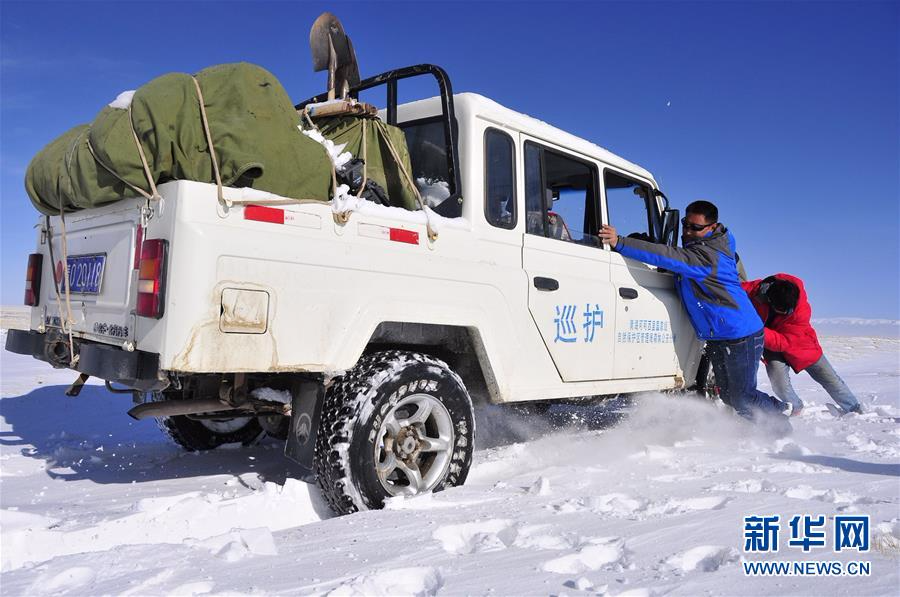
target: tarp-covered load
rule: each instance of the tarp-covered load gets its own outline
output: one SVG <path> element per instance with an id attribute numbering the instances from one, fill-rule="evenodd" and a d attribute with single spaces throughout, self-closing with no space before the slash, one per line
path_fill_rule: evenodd
<path id="1" fill-rule="evenodd" d="M 135 92 L 129 109 L 106 106 L 90 124 L 77 127 L 48 145 L 30 163 L 26 177 L 26 189 L 35 207 L 43 213 L 59 213 L 60 206 L 67 210 L 95 207 L 136 195 L 126 183 L 150 191 L 134 136 L 139 138 L 155 184 L 178 179 L 215 182 L 213 168 L 202 120 L 197 90 L 191 75 L 173 72 L 150 81 Z M 210 67 L 197 74 L 223 184 L 227 186 L 247 186 L 288 197 L 328 201 L 331 182 L 331 163 L 321 146 L 299 132 L 300 119 L 280 82 L 265 69 L 244 62 Z"/>
<path id="2" fill-rule="evenodd" d="M 195 76 L 171 72 L 140 87 L 129 101 L 120 99 L 103 109 L 90 125 L 77 126 L 49 144 L 31 161 L 26 176 L 26 189 L 36 209 L 46 214 L 95 207 L 140 194 L 135 189 L 152 192 L 135 138 L 139 139 L 150 175 L 156 185 L 173 180 L 216 182 L 199 100 L 201 95 L 223 186 L 250 187 L 288 198 L 328 201 L 333 193 L 333 165 L 326 149 L 298 129 L 302 120 L 277 78 L 261 67 L 246 63 L 218 65 L 201 71 Z M 407 145 L 402 131 L 369 116 L 316 118 L 315 126 L 337 145 L 346 144 L 345 150 L 366 161 L 365 177 L 386 191 L 390 205 L 417 210 L 416 191 L 405 174 L 411 171 Z M 311 128 L 313 122 L 303 118 L 302 127 Z M 367 130 L 362 150 L 363 129 Z M 373 198 L 368 190 L 363 196 Z"/>
<path id="3" fill-rule="evenodd" d="M 414 210 L 419 208 L 414 182 L 408 177 L 412 170 L 408 146 L 403 131 L 396 127 L 388 125 L 377 119 L 364 116 L 330 116 L 316 119 L 315 123 L 319 131 L 336 145 L 344 145 L 344 149 L 360 159 L 364 159 L 366 184 L 363 191 L 363 197 L 378 202 L 367 187 L 372 187 L 372 183 L 385 192 L 391 206 Z M 356 188 L 351 184 L 351 190 L 356 193 Z M 362 147 L 365 139 L 365 151 Z"/>
<path id="4" fill-rule="evenodd" d="M 35 207 L 43 213 L 59 213 L 60 206 L 67 210 L 95 207 L 136 195 L 128 184 L 150 191 L 134 136 L 139 138 L 155 184 L 178 179 L 214 182 L 213 167 L 201 116 L 197 90 L 191 75 L 173 72 L 153 80 L 135 91 L 129 109 L 107 106 L 101 111 L 91 124 L 76 127 L 48 145 L 31 161 L 26 177 L 26 189 Z M 255 65 L 240 63 L 210 67 L 195 76 L 201 90 L 224 186 L 248 186 L 287 197 L 326 200 L 330 199 L 331 163 L 321 146 L 298 131 L 300 119 L 284 89 L 271 73 Z"/>

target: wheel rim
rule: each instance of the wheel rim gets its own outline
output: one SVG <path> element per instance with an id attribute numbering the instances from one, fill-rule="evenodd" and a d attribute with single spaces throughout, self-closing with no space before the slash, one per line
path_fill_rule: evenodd
<path id="1" fill-rule="evenodd" d="M 435 397 L 427 394 L 413 394 L 398 402 L 386 415 L 378 431 L 378 441 L 375 450 L 376 473 L 383 488 L 391 496 L 418 494 L 432 490 L 443 478 L 449 468 L 452 456 L 455 436 L 452 419 L 445 405 Z"/>
<path id="2" fill-rule="evenodd" d="M 247 425 L 253 417 L 231 417 L 233 418 L 211 419 L 197 419 L 204 427 L 217 434 L 230 434 L 238 431 Z"/>

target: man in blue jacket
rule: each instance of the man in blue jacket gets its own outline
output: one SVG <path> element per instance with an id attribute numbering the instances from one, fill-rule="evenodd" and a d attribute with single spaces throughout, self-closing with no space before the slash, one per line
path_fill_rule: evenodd
<path id="1" fill-rule="evenodd" d="M 683 220 L 682 248 L 672 247 L 618 235 L 613 225 L 603 225 L 599 233 L 602 241 L 624 256 L 666 269 L 676 274 L 676 286 L 689 317 L 699 338 L 706 341 L 706 352 L 713 369 L 722 400 L 743 417 L 754 420 L 764 416 L 776 434 L 785 434 L 791 432 L 791 426 L 783 412 L 786 405 L 777 399 L 756 389 L 757 373 L 764 346 L 763 323 L 740 284 L 737 266 L 734 236 L 718 221 L 718 208 L 708 201 L 695 201 L 688 206 Z"/>

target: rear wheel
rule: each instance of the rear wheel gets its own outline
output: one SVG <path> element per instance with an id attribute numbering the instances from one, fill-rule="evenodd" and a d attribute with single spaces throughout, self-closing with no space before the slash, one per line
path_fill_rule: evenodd
<path id="1" fill-rule="evenodd" d="M 210 450 L 225 444 L 238 443 L 245 445 L 251 445 L 257 441 L 264 432 L 256 417 L 231 417 L 225 416 L 213 418 L 192 418 L 182 415 L 166 417 L 158 417 L 157 422 L 161 430 L 174 442 L 186 450 L 193 451 Z M 179 399 L 170 396 L 165 393 L 159 393 L 154 396 L 154 400 L 162 400 Z"/>
<path id="2" fill-rule="evenodd" d="M 354 368 L 333 382 L 327 389 L 316 446 L 316 468 L 318 484 L 332 509 L 339 514 L 382 507 L 386 498 L 397 496 L 409 496 L 463 484 L 472 461 L 474 434 L 474 419 L 471 399 L 461 379 L 442 361 L 425 354 L 403 351 L 386 351 L 364 356 Z"/>

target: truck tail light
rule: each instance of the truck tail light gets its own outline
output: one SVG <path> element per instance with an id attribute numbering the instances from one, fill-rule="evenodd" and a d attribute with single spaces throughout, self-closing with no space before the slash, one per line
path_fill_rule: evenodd
<path id="1" fill-rule="evenodd" d="M 159 319 L 163 316 L 165 296 L 165 277 L 167 250 L 168 241 L 162 239 L 155 239 L 151 240 L 142 240 L 139 265 L 137 308 L 137 315 Z"/>
<path id="2" fill-rule="evenodd" d="M 24 304 L 28 306 L 35 306 L 39 305 L 42 270 L 43 254 L 29 254 L 26 273 L 26 282 L 24 300 Z"/>

